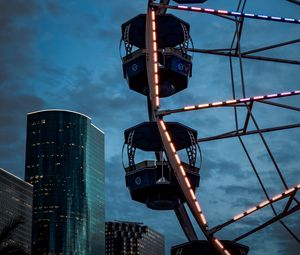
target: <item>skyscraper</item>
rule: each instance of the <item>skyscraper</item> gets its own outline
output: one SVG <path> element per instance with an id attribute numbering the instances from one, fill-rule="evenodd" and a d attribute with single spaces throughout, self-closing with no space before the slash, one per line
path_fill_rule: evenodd
<path id="1" fill-rule="evenodd" d="M 32 201 L 33 189 L 32 185 L 24 181 L 5 170 L 1 168 L 0 169 L 0 230 L 1 230 L 14 219 L 19 219 L 24 222 L 18 226 L 11 237 L 7 242 L 7 244 L 10 243 L 16 244 L 22 246 L 27 253 L 30 254 L 31 248 L 31 237 L 32 215 Z"/>
<path id="2" fill-rule="evenodd" d="M 164 236 L 150 228 L 146 226 L 141 223 L 131 222 L 106 222 L 105 225 L 106 251 L 106 255 L 120 255 L 124 254 L 133 255 L 164 255 Z"/>
<path id="3" fill-rule="evenodd" d="M 104 195 L 104 133 L 91 123 L 91 119 L 85 115 L 75 112 L 63 110 L 44 110 L 27 114 L 26 164 L 26 180 L 34 185 L 33 212 L 32 254 L 93 255 L 103 255 L 105 250 Z"/>

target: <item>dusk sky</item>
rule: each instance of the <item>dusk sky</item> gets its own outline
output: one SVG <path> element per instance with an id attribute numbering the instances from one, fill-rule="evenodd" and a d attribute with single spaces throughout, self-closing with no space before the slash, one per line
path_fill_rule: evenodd
<path id="1" fill-rule="evenodd" d="M 142 222 L 165 235 L 167 255 L 171 246 L 187 241 L 174 213 L 170 211 L 154 211 L 132 200 L 126 187 L 121 152 L 124 141 L 123 130 L 148 120 L 145 97 L 129 89 L 123 77 L 119 48 L 121 33 L 121 24 L 141 13 L 145 13 L 148 0 L 115 1 L 93 0 L 70 0 L 66 1 L 50 0 L 0 0 L 0 167 L 24 178 L 26 114 L 33 111 L 45 109 L 64 109 L 81 112 L 91 117 L 94 124 L 105 132 L 106 176 L 106 219 Z M 197 191 L 197 195 L 211 228 L 266 200 L 250 164 L 237 138 L 200 143 L 203 156 L 200 185 Z M 170 98 L 162 99 L 161 109 L 172 109 L 184 106 L 232 99 L 229 63 L 228 57 L 193 54 L 193 74 L 187 89 Z M 244 76 L 246 87 L 246 96 L 266 95 L 300 89 L 300 72 L 299 65 L 280 64 L 253 60 L 244 60 Z M 208 49 L 229 48 L 235 29 L 234 22 L 207 14 L 170 11 L 189 23 L 195 48 Z M 268 133 L 264 135 L 290 188 L 300 183 L 300 128 Z M 300 25 L 249 19 L 245 21 L 241 44 L 243 51 L 300 38 Z M 166 116 L 166 121 L 178 121 L 197 130 L 199 139 L 235 129 L 233 108 L 217 108 Z M 278 222 L 251 236 L 242 240 L 242 244 L 250 245 L 250 255 L 299 255 L 300 246 Z M 285 191 L 271 160 L 258 135 L 243 137 L 243 139 L 264 182 L 271 197 Z M 300 123 L 299 111 L 288 110 L 255 102 L 253 114 L 261 128 Z M 245 12 L 300 19 L 300 6 L 284 0 L 251 0 L 246 3 Z M 271 208 L 266 208 L 229 227 L 217 234 L 220 239 L 232 239 L 272 217 Z M 272 57 L 300 60 L 300 43 L 257 54 Z M 208 0 L 202 7 L 235 11 L 239 0 Z M 300 211 L 283 220 L 300 239 Z M 272 100 L 279 103 L 300 107 L 299 96 Z M 237 58 L 234 62 L 237 98 L 242 98 Z M 241 123 L 245 115 L 245 109 L 240 109 L 239 116 Z M 199 237 L 204 238 L 193 220 Z M 279 203 L 276 207 L 279 213 L 283 204 Z M 153 154 L 147 154 L 148 158 L 140 160 L 153 159 Z M 249 130 L 254 130 L 254 125 L 250 121 Z"/>

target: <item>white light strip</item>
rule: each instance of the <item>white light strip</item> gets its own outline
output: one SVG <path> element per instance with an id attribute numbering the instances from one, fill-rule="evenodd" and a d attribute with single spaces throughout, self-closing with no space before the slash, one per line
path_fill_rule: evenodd
<path id="1" fill-rule="evenodd" d="M 271 201 L 267 200 L 263 202 L 261 202 L 258 206 L 258 208 L 262 208 L 271 203 L 269 202 Z"/>
<path id="2" fill-rule="evenodd" d="M 203 9 L 199 7 L 191 7 L 191 9 L 197 11 L 201 11 Z"/>
<path id="3" fill-rule="evenodd" d="M 224 247 L 218 239 L 215 239 L 216 244 L 222 249 L 224 249 Z"/>
<path id="4" fill-rule="evenodd" d="M 272 98 L 278 98 L 296 95 L 299 95 L 300 93 L 299 89 L 295 91 L 287 92 L 272 94 L 262 96 L 246 97 L 248 98 L 233 99 L 225 101 L 221 101 L 210 103 L 196 105 L 188 106 L 185 107 L 180 109 L 175 109 L 174 112 L 188 111 L 200 109 L 215 107 L 230 105 L 248 102 L 252 102 L 259 101 Z"/>
<path id="5" fill-rule="evenodd" d="M 186 174 L 184 169 L 182 165 L 179 166 L 181 167 L 179 167 L 183 176 L 186 177 Z"/>
<path id="6" fill-rule="evenodd" d="M 221 102 L 215 102 L 211 104 L 213 105 L 211 106 L 219 106 L 225 103 Z"/>
<path id="7" fill-rule="evenodd" d="M 206 224 L 207 226 L 207 222 L 205 217 L 203 213 L 201 211 L 200 215 L 201 219 L 205 226 Z"/>
<path id="8" fill-rule="evenodd" d="M 196 108 L 196 106 L 187 106 L 183 108 L 186 110 L 191 110 Z"/>
<path id="9" fill-rule="evenodd" d="M 187 177 L 183 177 L 185 178 L 186 185 L 187 183 L 188 188 L 192 188 L 191 187 L 190 183 Z"/>
<path id="10" fill-rule="evenodd" d="M 240 213 L 242 214 L 239 214 L 232 219 L 235 221 L 242 218 L 244 215 L 244 213 Z"/>
<path id="11" fill-rule="evenodd" d="M 225 248 L 222 244 L 217 238 L 213 238 L 214 242 L 214 244 L 218 249 L 220 251 L 224 254 L 227 255 L 231 255 L 231 253 L 227 250 Z"/>
<path id="12" fill-rule="evenodd" d="M 177 6 L 178 8 L 183 9 L 189 9 L 189 7 L 188 6 L 184 6 L 181 5 Z M 196 8 L 195 6 L 194 8 Z M 192 8 L 192 7 L 191 6 L 191 8 Z M 200 7 L 200 9 L 201 9 L 201 8 Z"/>
<path id="13" fill-rule="evenodd" d="M 202 212 L 201 208 L 198 202 L 195 202 L 196 207 L 199 213 L 203 213 Z"/>
<path id="14" fill-rule="evenodd" d="M 218 13 L 223 14 L 228 14 L 228 11 L 220 10 L 218 10 Z"/>
<path id="15" fill-rule="evenodd" d="M 247 13 L 243 13 L 231 11 L 219 10 L 208 8 L 203 8 L 187 6 L 183 5 L 173 6 L 170 5 L 166 7 L 172 9 L 177 9 L 182 10 L 200 12 L 205 13 L 220 14 L 229 16 L 242 17 L 265 20 L 281 22 L 292 23 L 296 23 L 300 24 L 300 20 L 292 18 L 287 18 L 272 16 L 257 14 Z"/>
<path id="16" fill-rule="evenodd" d="M 272 203 L 280 200 L 286 197 L 293 192 L 294 192 L 300 189 L 300 183 L 298 186 L 291 188 L 285 191 L 285 192 L 275 196 L 269 200 L 262 202 L 258 205 L 249 209 L 243 213 L 241 213 L 235 216 L 231 221 L 236 221 L 264 207 Z"/>
<path id="17" fill-rule="evenodd" d="M 276 196 L 271 199 L 272 202 L 276 201 L 284 196 L 281 194 L 280 194 Z"/>
<path id="18" fill-rule="evenodd" d="M 190 183 L 187 177 L 183 166 L 182 165 L 181 161 L 173 144 L 169 133 L 163 120 L 160 120 L 159 123 L 162 128 L 164 132 L 163 134 L 164 134 L 168 143 L 173 154 L 171 156 L 173 155 L 180 170 L 180 172 L 184 181 L 183 185 L 186 185 L 188 190 L 189 190 L 189 194 L 186 195 L 189 195 L 191 197 L 196 208 L 198 213 L 199 213 L 201 225 L 206 227 L 207 229 L 207 222 L 203 213 L 200 206 L 199 202 L 198 202 L 193 189 L 192 188 Z"/>
<path id="19" fill-rule="evenodd" d="M 284 195 L 287 195 L 291 193 L 296 190 L 296 188 L 292 188 L 284 192 Z"/>
<path id="20" fill-rule="evenodd" d="M 173 153 L 176 153 L 176 150 L 173 143 L 170 143 L 171 149 Z"/>

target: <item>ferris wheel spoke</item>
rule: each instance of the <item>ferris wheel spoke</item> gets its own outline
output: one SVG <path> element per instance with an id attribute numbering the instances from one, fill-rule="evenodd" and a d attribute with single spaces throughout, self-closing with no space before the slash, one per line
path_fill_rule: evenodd
<path id="1" fill-rule="evenodd" d="M 201 142 L 205 142 L 217 140 L 222 139 L 240 137 L 250 135 L 258 134 L 259 132 L 263 133 L 277 131 L 288 129 L 298 128 L 300 127 L 300 123 L 296 123 L 298 124 L 288 125 L 286 125 L 268 128 L 260 129 L 259 131 L 257 130 L 251 130 L 244 132 L 243 129 L 234 130 L 229 132 L 224 133 L 214 136 L 199 138 L 197 141 L 201 143 Z"/>
<path id="2" fill-rule="evenodd" d="M 197 49 L 189 48 L 188 51 L 190 52 L 206 54 L 209 54 L 221 56 L 225 56 L 237 58 L 241 58 L 264 61 L 282 63 L 289 64 L 300 65 L 300 61 L 296 60 L 292 60 L 279 58 L 275 58 L 257 55 L 243 54 L 241 54 L 241 56 L 231 51 L 233 50 L 223 51 L 217 51 L 206 49 Z"/>
<path id="3" fill-rule="evenodd" d="M 180 187 L 186 199 L 187 203 L 199 226 L 203 233 L 206 237 L 211 242 L 214 247 L 220 254 L 225 255 L 232 255 L 223 245 L 220 240 L 208 233 L 208 227 L 206 219 L 195 194 L 186 175 L 185 171 L 183 167 L 180 159 L 172 142 L 172 139 L 169 133 L 163 120 L 158 120 L 157 124 L 163 145 L 168 159 L 171 166 L 174 171 Z"/>
<path id="4" fill-rule="evenodd" d="M 269 196 L 264 184 L 262 181 L 261 177 L 260 177 L 252 159 L 241 137 L 238 137 L 240 142 L 247 157 L 257 178 L 260 185 L 268 201 L 272 200 L 271 199 Z M 291 229 L 282 221 L 280 220 L 279 222 L 287 231 L 295 240 L 299 240 L 298 239 Z M 286 209 L 284 210 L 287 210 L 291 204 L 292 200 L 294 200 L 299 206 L 299 202 L 295 196 L 291 196 L 286 205 Z M 270 204 L 271 209 L 274 215 L 274 217 L 277 217 L 278 215 L 273 204 Z M 261 137 L 262 134 L 260 129 L 257 129 L 257 130 Z M 288 189 L 286 185 L 286 189 Z M 285 192 L 288 193 L 289 191 Z M 277 170 L 281 171 L 278 169 L 277 169 Z M 296 186 L 299 187 L 299 186 L 300 185 Z"/>
<path id="5" fill-rule="evenodd" d="M 288 188 L 288 186 L 282 174 L 270 148 L 264 136 L 260 131 L 260 127 L 259 127 L 257 122 L 254 116 L 251 111 L 251 110 L 247 105 L 248 111 L 248 112 L 255 126 L 258 131 L 258 133 L 263 143 L 266 150 L 267 150 L 268 154 L 272 161 L 277 173 L 278 174 L 281 181 L 286 189 Z"/>
<path id="6" fill-rule="evenodd" d="M 294 4 L 300 5 L 300 1 L 298 0 L 285 0 L 287 1 Z"/>
<path id="7" fill-rule="evenodd" d="M 267 46 L 260 48 L 255 49 L 244 52 L 242 52 L 242 55 L 246 55 L 255 53 L 268 50 L 280 47 L 289 45 L 293 44 L 298 43 L 300 42 L 300 39 L 294 39 L 296 40 L 292 40 L 285 42 L 281 43 Z"/>
<path id="8" fill-rule="evenodd" d="M 300 108 L 299 107 L 289 106 L 291 105 L 281 104 L 276 102 L 266 101 L 260 101 L 259 103 L 267 104 L 270 105 L 279 107 L 287 109 L 296 111 L 300 111 Z"/>
<path id="9" fill-rule="evenodd" d="M 190 111 L 200 110 L 210 108 L 222 107 L 229 106 L 233 106 L 244 105 L 245 103 L 249 103 L 253 102 L 266 100 L 271 99 L 286 97 L 298 95 L 300 94 L 300 89 L 295 91 L 278 93 L 261 96 L 247 97 L 248 98 L 233 99 L 225 101 L 217 101 L 217 102 L 201 104 L 197 105 L 185 106 L 186 107 L 170 110 L 162 110 L 158 112 L 158 116 L 163 116 L 178 113 Z"/>
<path id="10" fill-rule="evenodd" d="M 295 207 L 290 208 L 291 204 L 294 199 L 296 194 L 300 188 L 300 184 L 290 189 L 289 189 L 284 192 L 258 204 L 258 205 L 249 209 L 244 212 L 237 215 L 228 221 L 209 230 L 209 234 L 213 234 L 219 231 L 225 227 L 242 219 L 270 205 L 270 206 L 279 201 L 289 197 L 289 199 L 281 213 L 277 215 L 273 218 L 278 220 L 294 212 L 295 212 L 296 208 L 300 209 L 300 205 L 298 203 Z"/>
<path id="11" fill-rule="evenodd" d="M 220 15 L 236 17 L 240 17 L 252 19 L 257 19 L 271 21 L 287 23 L 291 23 L 300 24 L 300 20 L 295 18 L 289 18 L 266 15 L 249 13 L 246 13 L 235 11 L 220 10 L 208 8 L 195 7 L 191 6 L 181 5 L 164 5 L 164 8 L 172 9 L 177 10 L 189 11 L 194 12 L 211 14 L 216 15 Z M 150 3 L 150 6 L 155 7 L 160 9 L 161 5 L 156 3 Z"/>
<path id="12" fill-rule="evenodd" d="M 295 206 L 288 210 L 289 211 L 283 212 L 274 217 L 273 218 L 248 232 L 234 239 L 233 241 L 238 241 L 245 238 L 250 235 L 272 224 L 278 221 L 279 221 L 285 217 L 290 215 L 300 210 L 300 205 L 295 205 Z M 299 243 L 299 239 L 292 233 L 294 237 L 296 237 Z"/>
<path id="13" fill-rule="evenodd" d="M 157 50 L 158 50 L 156 30 L 156 13 L 151 7 L 148 10 L 146 21 L 146 25 L 148 33 L 146 35 L 146 47 L 148 55 L 147 62 L 147 73 L 149 85 L 150 103 L 152 107 L 152 113 L 150 116 L 150 120 L 155 121 L 156 119 L 158 129 L 166 155 L 171 166 L 175 173 L 179 185 L 183 193 L 189 207 L 203 233 L 221 255 L 231 255 L 217 238 L 207 235 L 207 222 L 203 212 L 192 188 L 189 180 L 186 175 L 184 168 L 173 144 L 169 133 L 163 120 L 159 118 L 156 113 L 159 107 L 159 82 L 158 59 L 158 55 Z"/>
<path id="14" fill-rule="evenodd" d="M 184 205 L 180 202 L 179 206 L 178 208 L 174 210 L 180 224 L 187 237 L 188 237 L 189 241 L 198 240 L 197 235 L 194 229 L 191 221 Z"/>
<path id="15" fill-rule="evenodd" d="M 145 203 L 149 208 L 168 210 L 174 210 L 183 230 L 189 241 L 188 246 L 199 241 L 184 204 L 187 203 L 189 209 L 207 240 L 205 244 L 210 245 L 209 249 L 220 255 L 231 255 L 234 251 L 231 246 L 215 237 L 214 233 L 233 223 L 238 221 L 255 212 L 268 206 L 273 209 L 273 218 L 265 223 L 235 239 L 239 240 L 275 222 L 279 221 L 294 238 L 299 241 L 296 235 L 280 220 L 300 209 L 300 204 L 296 197 L 300 184 L 292 188 L 288 189 L 270 149 L 262 134 L 266 132 L 300 127 L 300 123 L 296 124 L 260 129 L 255 120 L 252 111 L 254 103 L 259 102 L 282 108 L 299 111 L 299 108 L 278 103 L 268 100 L 284 97 L 299 95 L 300 90 L 273 94 L 262 96 L 246 97 L 242 62 L 244 58 L 300 65 L 300 61 L 257 56 L 256 53 L 300 42 L 300 39 L 280 43 L 242 52 L 240 43 L 243 31 L 243 26 L 245 19 L 257 19 L 288 23 L 300 24 L 300 20 L 296 19 L 246 13 L 244 11 L 247 0 L 240 0 L 236 11 L 228 11 L 179 5 L 175 6 L 169 5 L 170 0 L 149 0 L 147 14 L 134 18 L 135 22 L 142 20 L 147 24 L 141 30 L 137 29 L 141 36 L 135 44 L 128 39 L 129 46 L 125 46 L 127 55 L 123 59 L 124 77 L 127 78 L 130 89 L 147 96 L 149 118 L 149 122 L 140 124 L 131 129 L 141 129 L 142 136 L 152 137 L 152 132 L 158 142 L 147 146 L 142 143 L 136 145 L 143 150 L 154 152 L 158 162 L 164 164 L 151 166 L 151 170 L 156 170 L 166 165 L 173 176 L 166 181 L 162 181 L 165 177 L 162 172 L 162 176 L 157 182 L 155 178 L 155 184 L 164 184 L 164 188 L 155 190 L 156 194 L 150 196 L 154 200 L 149 203 L 149 196 L 139 197 L 132 196 L 133 200 Z M 194 166 L 194 159 L 193 148 L 186 146 L 195 146 L 198 142 L 228 138 L 231 137 L 238 137 L 258 178 L 267 200 L 237 215 L 228 221 L 211 229 L 208 228 L 208 224 L 199 200 L 196 196 L 196 189 L 199 184 L 199 173 L 197 172 L 196 178 L 191 177 L 187 166 Z M 191 69 L 192 65 L 191 56 L 187 54 L 189 51 L 226 56 L 232 61 L 232 57 L 239 57 L 239 66 L 243 92 L 242 98 L 236 100 L 233 68 L 231 63 L 232 88 L 233 92 L 231 100 L 189 106 L 172 110 L 160 110 L 160 98 L 168 97 L 187 88 L 188 81 L 191 76 Z M 235 22 L 235 30 L 230 48 L 205 50 L 197 49 L 189 49 L 188 43 L 191 39 L 189 33 L 189 24 L 180 22 L 179 30 L 183 30 L 182 40 L 164 43 L 161 38 L 164 30 L 168 31 L 169 25 L 163 29 L 161 27 L 161 18 L 167 16 L 167 9 L 191 11 L 215 15 Z M 194 129 L 195 135 L 191 133 L 191 129 L 179 123 L 175 124 L 176 133 L 169 122 L 164 122 L 163 117 L 170 114 L 218 107 L 233 107 L 235 111 L 235 130 L 212 137 L 197 139 L 197 133 Z M 286 191 L 274 197 L 270 198 L 243 142 L 241 135 L 259 134 L 284 184 Z M 184 60 L 189 67 L 190 73 L 184 75 L 177 73 L 174 80 L 174 70 L 162 64 L 169 55 L 163 53 L 171 54 L 171 58 Z M 177 140 L 183 140 L 184 136 L 180 136 L 176 132 L 182 129 L 188 131 L 190 141 L 187 145 L 178 143 Z M 238 122 L 237 107 L 245 107 L 247 111 L 241 127 Z M 181 160 L 178 152 L 184 148 L 188 148 L 189 165 Z M 169 189 L 170 184 L 177 187 L 165 201 L 161 200 L 161 194 Z M 286 204 L 279 214 L 273 204 L 287 198 Z M 122 24 L 122 32 L 127 35 L 132 21 Z M 137 64 L 132 63 L 140 59 L 144 63 L 137 76 Z M 250 120 L 255 124 L 256 130 L 248 130 Z M 132 45 L 136 46 L 138 50 L 132 52 Z M 233 248 L 240 244 L 233 243 Z M 172 17 L 178 22 L 178 17 Z M 170 52 L 164 49 L 172 48 Z M 178 77 L 178 84 L 174 82 Z M 183 77 L 185 82 L 181 85 Z M 142 39 L 145 32 L 145 40 Z M 135 187 L 130 184 L 130 188 Z"/>

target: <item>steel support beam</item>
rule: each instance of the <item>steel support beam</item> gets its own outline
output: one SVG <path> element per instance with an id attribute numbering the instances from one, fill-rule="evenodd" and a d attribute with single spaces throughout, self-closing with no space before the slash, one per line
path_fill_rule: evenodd
<path id="1" fill-rule="evenodd" d="M 295 128 L 299 128 L 300 127 L 300 123 L 298 124 L 287 125 L 274 127 L 261 129 L 259 130 L 253 130 L 245 132 L 241 132 L 241 130 L 229 132 L 214 136 L 202 138 L 200 138 L 196 141 L 200 142 L 204 142 L 217 140 L 221 139 L 238 137 L 256 134 L 260 133 L 259 132 L 263 133 L 277 131 L 282 130 Z"/>
<path id="2" fill-rule="evenodd" d="M 242 53 L 241 58 L 248 59 L 266 61 L 271 62 L 284 63 L 289 64 L 300 65 L 300 61 L 294 60 L 290 60 L 278 58 L 274 58 L 262 56 L 244 55 Z M 219 52 L 209 50 L 201 49 L 195 49 L 189 48 L 188 51 L 196 53 L 210 54 L 215 55 L 232 57 L 237 58 L 239 57 L 239 55 L 234 53 L 228 52 L 223 52 L 217 51 Z"/>
<path id="3" fill-rule="evenodd" d="M 180 200 L 179 206 L 178 208 L 174 210 L 178 220 L 185 234 L 189 241 L 198 240 L 196 233 L 194 229 L 191 221 L 184 206 Z"/>
<path id="4" fill-rule="evenodd" d="M 285 212 L 283 212 L 279 214 L 263 224 L 240 236 L 234 239 L 233 241 L 238 241 L 260 230 L 274 223 L 291 214 L 296 212 L 296 211 L 300 210 L 300 206 L 298 205 L 295 206 L 289 210 Z"/>

